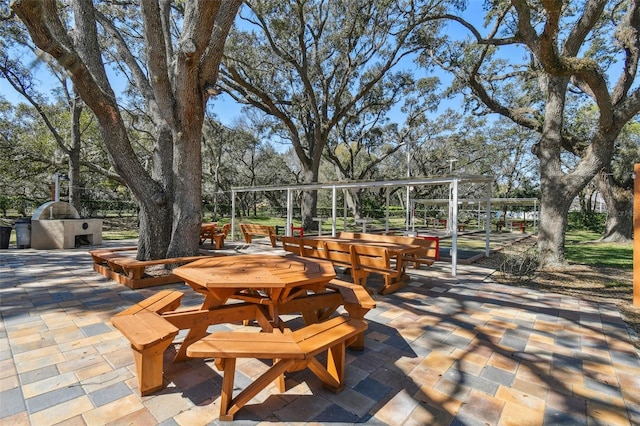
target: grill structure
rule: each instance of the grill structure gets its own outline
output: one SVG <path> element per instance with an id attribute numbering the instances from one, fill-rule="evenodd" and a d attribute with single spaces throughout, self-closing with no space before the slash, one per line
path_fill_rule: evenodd
<path id="1" fill-rule="evenodd" d="M 31 247 L 35 249 L 66 249 L 73 248 L 83 245 L 98 245 L 102 243 L 102 219 L 81 218 L 76 210 L 71 204 L 60 201 L 51 201 L 38 206 L 31 219 Z"/>

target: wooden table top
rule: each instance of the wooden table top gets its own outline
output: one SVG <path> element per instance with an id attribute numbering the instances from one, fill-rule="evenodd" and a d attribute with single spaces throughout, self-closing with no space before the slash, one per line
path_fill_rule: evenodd
<path id="1" fill-rule="evenodd" d="M 172 272 L 190 283 L 209 288 L 280 288 L 293 287 L 308 284 L 325 284 L 336 276 L 332 263 L 328 261 L 289 255 L 285 256 L 249 254 L 245 255 L 225 256 L 202 259 L 177 268 Z"/>

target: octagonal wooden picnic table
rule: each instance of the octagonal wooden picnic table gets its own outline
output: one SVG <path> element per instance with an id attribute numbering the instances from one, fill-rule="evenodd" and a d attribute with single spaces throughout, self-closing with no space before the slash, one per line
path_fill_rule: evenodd
<path id="1" fill-rule="evenodd" d="M 249 254 L 202 259 L 177 268 L 172 272 L 197 292 L 205 296 L 202 306 L 190 317 L 177 311 L 175 315 L 164 317 L 182 329 L 190 329 L 175 360 L 184 359 L 186 352 L 186 347 L 204 336 L 209 325 L 221 322 L 256 319 L 263 331 L 272 332 L 274 328 L 282 329 L 284 327 L 279 316 L 281 306 L 299 297 L 304 297 L 308 292 L 321 293 L 336 275 L 332 263 L 326 260 L 307 258 L 291 255 L 282 256 Z M 243 304 L 229 303 L 231 299 L 244 302 Z M 311 305 L 310 309 L 324 307 Z"/>

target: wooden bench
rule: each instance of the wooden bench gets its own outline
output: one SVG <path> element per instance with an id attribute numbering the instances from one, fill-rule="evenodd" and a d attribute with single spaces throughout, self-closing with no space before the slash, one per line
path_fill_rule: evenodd
<path id="1" fill-rule="evenodd" d="M 364 317 L 371 309 L 375 309 L 376 305 L 375 301 L 364 287 L 358 284 L 352 283 L 334 278 L 326 287 L 330 289 L 339 292 L 343 300 L 343 305 L 350 318 L 360 319 L 364 319 Z M 364 350 L 364 331 L 358 335 L 356 339 L 349 347 L 355 350 Z"/>
<path id="2" fill-rule="evenodd" d="M 240 224 L 241 229 L 245 242 L 251 243 L 254 236 L 263 236 L 269 238 L 272 247 L 276 247 L 277 235 L 273 226 L 262 225 L 256 224 Z"/>
<path id="3" fill-rule="evenodd" d="M 379 293 L 386 294 L 401 287 L 400 280 L 403 271 L 401 267 L 391 265 L 391 257 L 387 249 L 383 247 L 360 245 L 328 240 L 318 240 L 310 238 L 292 238 L 283 240 L 283 248 L 287 251 L 306 257 L 311 257 L 329 260 L 336 266 L 345 267 L 345 272 L 350 274 L 354 283 L 366 288 L 366 281 L 371 272 L 384 276 L 385 284 Z M 400 259 L 401 263 L 405 259 Z"/>
<path id="4" fill-rule="evenodd" d="M 284 373 L 301 370 L 308 367 L 323 383 L 327 388 L 336 393 L 341 391 L 344 387 L 345 350 L 349 343 L 366 330 L 368 324 L 362 320 L 336 317 L 321 323 L 312 324 L 292 332 L 286 330 L 284 332 L 264 333 L 220 332 L 211 334 L 190 345 L 187 350 L 188 357 L 215 358 L 215 365 L 223 374 L 219 420 L 231 421 L 236 413 L 258 393 Z M 234 397 L 234 377 L 237 358 L 274 359 L 273 364 L 270 368 Z M 315 357 L 324 351 L 328 351 L 326 366 L 322 365 Z"/>
<path id="5" fill-rule="evenodd" d="M 299 237 L 288 236 L 279 237 L 284 251 L 297 255 L 301 255 L 301 248 L 300 244 L 302 239 Z"/>
<path id="6" fill-rule="evenodd" d="M 510 230 L 513 230 L 513 228 L 518 228 L 521 233 L 525 233 L 526 225 L 527 224 L 523 221 L 512 221 L 510 225 Z"/>
<path id="7" fill-rule="evenodd" d="M 202 223 L 200 232 L 199 241 L 200 246 L 205 243 L 207 239 L 211 239 L 211 243 L 213 246 L 214 242 L 212 236 L 217 233 L 217 222 L 208 222 L 206 223 Z"/>
<path id="8" fill-rule="evenodd" d="M 379 292 L 381 294 L 388 294 L 405 286 L 406 282 L 403 278 L 403 269 L 398 264 L 394 267 L 391 263 L 391 256 L 387 248 L 380 246 L 376 246 L 352 244 L 350 247 L 351 251 L 353 270 L 359 272 L 352 275 L 355 284 L 359 284 L 366 289 L 366 281 L 369 274 L 372 273 L 378 274 L 383 276 L 384 282 L 383 286 Z"/>
<path id="9" fill-rule="evenodd" d="M 208 238 L 211 240 L 211 245 L 213 245 L 216 250 L 224 248 L 224 241 L 229 234 L 231 225 L 226 223 L 222 228 L 220 233 L 217 229 L 217 224 L 214 229 L 202 230 L 200 236 L 200 245 L 204 244 Z"/>
<path id="10" fill-rule="evenodd" d="M 325 241 L 299 237 L 280 237 L 283 250 L 304 257 L 309 257 L 322 259 L 326 259 L 325 248 Z"/>
<path id="11" fill-rule="evenodd" d="M 160 313 L 174 310 L 179 306 L 183 293 L 176 291 L 163 290 L 118 314 L 111 319 L 113 325 L 129 340 L 132 350 L 140 394 L 144 396 L 163 388 L 163 354 L 180 330 L 163 318 Z"/>
<path id="12" fill-rule="evenodd" d="M 365 283 L 370 272 L 355 267 L 354 260 L 350 244 L 334 241 L 322 241 L 323 247 L 321 252 L 319 252 L 325 259 L 331 261 L 334 265 L 344 267 L 345 269 L 345 273 L 350 273 L 352 278 L 353 282 L 358 284 Z"/>
<path id="13" fill-rule="evenodd" d="M 191 256 L 159 259 L 142 261 L 135 258 L 137 247 L 123 247 L 121 248 L 101 249 L 93 250 L 89 252 L 93 259 L 93 269 L 104 276 L 128 287 L 132 289 L 137 289 L 174 283 L 183 281 L 166 269 L 162 274 L 154 275 L 150 275 L 145 272 L 147 267 L 162 265 L 178 264 L 191 262 L 203 258 L 203 256 Z"/>
<path id="14" fill-rule="evenodd" d="M 386 242 L 413 245 L 418 245 L 423 249 L 406 257 L 402 260 L 410 261 L 416 269 L 422 264 L 430 265 L 439 260 L 439 237 L 431 236 L 415 236 L 417 237 L 403 236 L 387 235 L 368 233 L 341 232 L 337 235 L 341 238 L 357 239 L 380 242 Z"/>

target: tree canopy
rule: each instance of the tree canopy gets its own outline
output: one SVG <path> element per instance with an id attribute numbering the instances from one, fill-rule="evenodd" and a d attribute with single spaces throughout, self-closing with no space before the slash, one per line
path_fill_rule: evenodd
<path id="1" fill-rule="evenodd" d="M 636 80 L 640 55 L 640 4 L 636 1 L 583 0 L 569 3 L 558 1 L 535 2 L 522 0 L 502 1 L 486 1 L 485 28 L 478 28 L 453 11 L 441 17 L 464 26 L 470 35 L 468 39 L 450 41 L 439 46 L 437 50 L 426 48 L 422 59 L 428 65 L 434 60 L 456 77 L 451 89 L 467 95 L 471 109 L 500 114 L 522 127 L 536 132 L 539 136 L 533 150 L 539 161 L 541 192 L 541 207 L 539 249 L 545 265 L 564 264 L 564 238 L 569 207 L 576 196 L 600 171 L 608 167 L 614 152 L 615 142 L 622 129 L 640 110 L 640 86 Z M 570 111 L 588 106 L 597 114 L 590 132 L 576 132 L 577 127 L 572 125 Z M 570 166 L 562 160 L 568 152 L 580 158 Z"/>
<path id="2" fill-rule="evenodd" d="M 95 115 L 113 167 L 134 194 L 140 209 L 140 232 L 138 256 L 142 258 L 172 257 L 184 254 L 195 254 L 198 249 L 198 237 L 202 215 L 201 185 L 192 183 L 201 181 L 201 139 L 205 107 L 216 83 L 223 47 L 241 1 L 237 0 L 214 1 L 200 0 L 179 3 L 144 0 L 139 3 L 101 3 L 97 5 L 90 1 L 70 0 L 62 3 L 56 0 L 17 0 L 10 6 L 25 26 L 35 45 L 60 65 L 68 74 L 78 94 Z M 139 159 L 133 146 L 126 117 L 126 110 L 120 103 L 109 76 L 108 64 L 113 63 L 129 82 L 131 92 L 141 102 L 149 124 L 147 128 L 155 143 L 150 167 Z"/>

